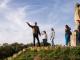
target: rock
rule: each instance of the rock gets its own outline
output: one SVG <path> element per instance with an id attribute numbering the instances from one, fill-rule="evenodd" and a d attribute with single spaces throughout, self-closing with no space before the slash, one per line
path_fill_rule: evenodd
<path id="1" fill-rule="evenodd" d="M 36 56 L 35 55 L 34 60 L 41 60 L 41 57 L 40 56 Z"/>

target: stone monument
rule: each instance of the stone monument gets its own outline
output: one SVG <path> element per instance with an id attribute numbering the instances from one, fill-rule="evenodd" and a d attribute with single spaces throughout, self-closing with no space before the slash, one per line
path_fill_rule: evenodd
<path id="1" fill-rule="evenodd" d="M 71 41 L 71 46 L 77 47 L 75 46 L 79 45 L 78 34 L 80 32 L 78 32 L 80 24 L 80 4 L 78 2 L 75 7 L 74 15 L 75 25 L 75 30 L 76 31 L 72 32 Z"/>

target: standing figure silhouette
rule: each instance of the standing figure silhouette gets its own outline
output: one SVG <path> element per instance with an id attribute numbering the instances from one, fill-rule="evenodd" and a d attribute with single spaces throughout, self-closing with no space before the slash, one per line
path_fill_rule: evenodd
<path id="1" fill-rule="evenodd" d="M 39 35 L 41 35 L 40 32 L 38 25 L 37 27 L 37 23 L 36 21 L 34 26 L 29 24 L 30 23 L 26 22 L 28 25 L 28 26 L 32 28 L 33 34 L 33 43 L 35 47 L 35 39 L 37 39 L 38 43 L 39 47 L 40 46 Z"/>

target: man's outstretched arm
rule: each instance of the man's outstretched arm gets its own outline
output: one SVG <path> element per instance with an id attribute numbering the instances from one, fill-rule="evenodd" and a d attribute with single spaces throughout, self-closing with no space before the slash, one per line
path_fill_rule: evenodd
<path id="1" fill-rule="evenodd" d="M 30 25 L 27 21 L 26 24 L 27 22 L 28 26 L 32 28 L 34 26 Z"/>

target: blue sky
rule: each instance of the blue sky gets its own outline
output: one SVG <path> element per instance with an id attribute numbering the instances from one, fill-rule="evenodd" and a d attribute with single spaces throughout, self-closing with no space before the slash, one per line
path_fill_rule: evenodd
<path id="1" fill-rule="evenodd" d="M 75 5 L 77 2 L 80 3 L 80 0 L 0 0 L 0 44 L 7 43 L 13 43 L 15 42 L 27 44 L 25 43 L 31 43 L 33 41 L 32 38 L 32 31 L 25 22 L 30 22 L 33 26 L 34 24 L 34 22 L 37 21 L 41 31 L 46 30 L 48 35 L 48 40 L 50 43 L 50 29 L 52 26 L 55 30 L 56 35 L 55 38 L 55 44 L 60 44 L 64 45 L 65 43 L 64 32 L 64 28 L 65 24 L 68 24 L 72 29 L 73 32 L 75 27 L 74 18 L 74 11 Z M 40 41 L 42 41 L 41 37 L 40 36 Z"/>

